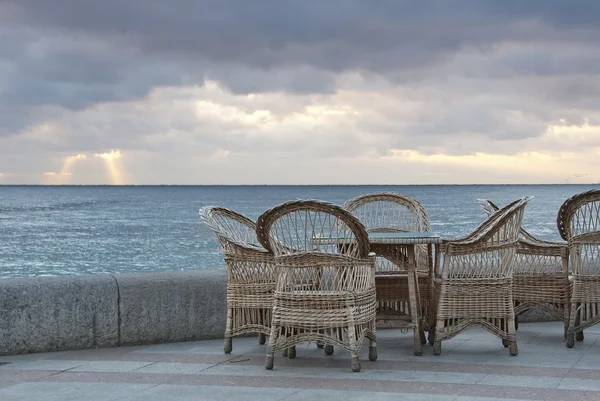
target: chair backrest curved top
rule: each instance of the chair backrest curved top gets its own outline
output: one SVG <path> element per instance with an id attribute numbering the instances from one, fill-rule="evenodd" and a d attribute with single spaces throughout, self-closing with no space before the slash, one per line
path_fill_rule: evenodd
<path id="1" fill-rule="evenodd" d="M 465 237 L 455 240 L 450 240 L 451 243 L 458 244 L 473 244 L 500 245 L 509 244 L 517 241 L 519 236 L 524 208 L 533 196 L 521 198 L 513 201 L 491 215 L 474 230 Z"/>
<path id="2" fill-rule="evenodd" d="M 357 196 L 345 202 L 343 208 L 349 211 L 354 215 L 364 224 L 368 232 L 387 231 L 392 230 L 396 231 L 415 232 L 429 231 L 430 227 L 428 214 L 424 206 L 417 200 L 409 196 L 399 194 L 390 192 L 377 192 Z"/>
<path id="3" fill-rule="evenodd" d="M 349 212 L 339 206 L 326 202 L 315 200 L 296 200 L 283 203 L 268 210 L 261 214 L 257 220 L 256 232 L 258 239 L 262 246 L 276 255 L 304 252 L 317 252 L 350 256 L 357 258 L 365 258 L 369 253 L 369 244 L 368 235 L 362 223 Z"/>
<path id="4" fill-rule="evenodd" d="M 265 250 L 260 244 L 256 235 L 256 223 L 252 220 L 244 215 L 227 208 L 215 206 L 205 206 L 200 209 L 199 213 L 202 219 L 218 236 L 226 240 L 230 243 L 241 247 L 264 251 Z"/>
<path id="5" fill-rule="evenodd" d="M 593 189 L 588 191 L 576 194 L 565 201 L 560 208 L 557 217 L 557 225 L 560 235 L 564 240 L 569 241 L 574 237 L 584 234 L 596 232 L 600 232 L 600 189 Z"/>
<path id="6" fill-rule="evenodd" d="M 488 216 L 490 216 L 500 209 L 495 203 L 490 200 L 486 199 L 477 199 L 476 201 L 481 207 Z M 519 240 L 526 242 L 536 243 L 539 242 L 548 242 L 546 241 L 541 241 L 531 234 L 526 230 L 522 226 L 519 233 Z"/>

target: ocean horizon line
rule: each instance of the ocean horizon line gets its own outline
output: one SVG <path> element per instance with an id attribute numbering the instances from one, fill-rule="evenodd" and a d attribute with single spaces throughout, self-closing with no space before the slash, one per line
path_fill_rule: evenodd
<path id="1" fill-rule="evenodd" d="M 505 183 L 485 184 L 481 183 L 463 184 L 451 184 L 446 183 L 442 184 L 122 184 L 118 185 L 112 184 L 0 184 L 0 187 L 48 187 L 52 188 L 57 187 L 415 187 L 446 186 L 558 186 L 579 186 L 600 185 L 600 183 Z"/>

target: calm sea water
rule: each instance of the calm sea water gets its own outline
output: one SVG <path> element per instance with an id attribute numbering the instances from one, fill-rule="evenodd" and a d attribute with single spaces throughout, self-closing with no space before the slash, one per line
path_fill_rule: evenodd
<path id="1" fill-rule="evenodd" d="M 200 220 L 197 209 L 206 205 L 219 205 L 234 209 L 254 219 L 264 210 L 285 201 L 295 199 L 320 199 L 339 204 L 358 194 L 380 191 L 391 191 L 413 196 L 422 202 L 429 212 L 432 230 L 446 237 L 455 237 L 468 233 L 484 219 L 485 215 L 474 201 L 478 198 L 488 198 L 501 205 L 520 197 L 530 195 L 536 196 L 526 207 L 524 225 L 530 232 L 544 239 L 559 239 L 556 227 L 556 214 L 563 201 L 572 195 L 599 186 L 583 185 L 474 185 L 470 186 L 171 186 L 125 187 L 84 186 L 71 187 L 0 186 L 0 277 L 102 273 L 117 273 L 172 271 L 199 269 L 224 269 L 224 263 L 215 236 Z"/>

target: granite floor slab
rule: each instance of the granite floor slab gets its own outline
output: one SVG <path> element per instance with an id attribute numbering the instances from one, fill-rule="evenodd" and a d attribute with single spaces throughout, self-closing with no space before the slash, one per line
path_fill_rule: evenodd
<path id="1" fill-rule="evenodd" d="M 587 330 L 583 341 L 570 350 L 564 346 L 562 325 L 557 322 L 521 324 L 518 332 L 519 356 L 511 357 L 496 337 L 480 329 L 472 329 L 443 344 L 442 356 L 433 356 L 432 346 L 426 345 L 422 357 L 412 356 L 412 334 L 395 329 L 378 330 L 378 361 L 368 361 L 366 346 L 361 353 L 362 372 L 351 373 L 349 354 L 341 349 L 328 357 L 313 344 L 297 346 L 297 358 L 291 360 L 277 354 L 273 371 L 266 371 L 263 366 L 266 346 L 258 344 L 256 338 L 235 338 L 233 352 L 228 355 L 222 353 L 222 340 L 46 353 L 0 357 L 0 401 L 20 400 L 237 400 L 370 400 L 492 401 L 501 400 L 600 400 L 600 327 Z"/>

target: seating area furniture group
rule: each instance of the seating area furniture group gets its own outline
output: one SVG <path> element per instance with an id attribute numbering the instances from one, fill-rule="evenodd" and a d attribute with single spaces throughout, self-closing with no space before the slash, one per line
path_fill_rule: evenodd
<path id="1" fill-rule="evenodd" d="M 518 354 L 517 335 L 519 315 L 533 308 L 544 309 L 564 324 L 566 346 L 570 348 L 583 339 L 583 330 L 600 322 L 600 190 L 593 190 L 571 196 L 560 208 L 557 217 L 558 231 L 565 242 L 553 242 L 537 239 L 522 227 L 523 214 L 531 196 L 518 199 L 501 208 L 489 200 L 477 200 L 489 217 L 463 238 L 445 239 L 430 231 L 429 217 L 423 205 L 413 197 L 392 193 L 372 193 L 350 199 L 341 206 L 314 200 L 287 201 L 262 213 L 256 222 L 234 211 L 221 207 L 207 206 L 200 210 L 201 216 L 218 237 L 227 267 L 227 312 L 224 351 L 229 354 L 233 348 L 232 337 L 258 332 L 260 345 L 269 337 L 266 353 L 265 367 L 272 370 L 276 352 L 295 359 L 297 344 L 313 342 L 329 356 L 337 347 L 350 351 L 352 371 L 360 371 L 359 352 L 366 337 L 369 343 L 369 360 L 377 360 L 376 331 L 378 321 L 384 321 L 387 326 L 414 330 L 414 355 L 421 355 L 428 338 L 435 355 L 441 354 L 443 342 L 472 326 L 478 326 L 496 335 L 512 356 Z"/>

